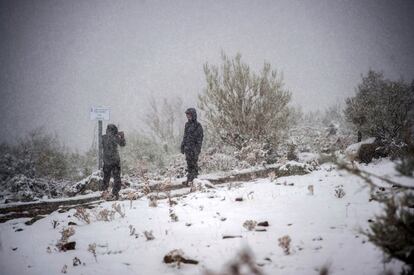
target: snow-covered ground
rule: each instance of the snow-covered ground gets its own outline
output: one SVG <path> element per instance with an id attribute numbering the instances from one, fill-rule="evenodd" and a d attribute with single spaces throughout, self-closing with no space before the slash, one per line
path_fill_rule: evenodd
<path id="1" fill-rule="evenodd" d="M 329 164 L 323 164 L 321 169 L 306 175 L 269 179 L 260 179 L 244 183 L 220 185 L 213 189 L 203 189 L 175 199 L 179 203 L 171 207 L 167 199 L 159 200 L 157 207 L 150 207 L 148 197 L 133 201 L 120 201 L 125 217 L 116 214 L 112 221 L 97 221 L 94 214 L 105 208 L 111 211 L 113 202 L 102 203 L 99 208 L 87 210 L 91 216 L 91 224 L 84 222 L 74 217 L 75 209 L 65 213 L 55 212 L 30 226 L 23 224 L 29 219 L 19 219 L 0 224 L 0 274 L 60 274 L 65 264 L 67 274 L 201 274 L 207 270 L 218 272 L 223 271 L 242 249 L 248 247 L 255 257 L 255 261 L 265 274 L 317 274 L 322 266 L 328 266 L 332 274 L 379 274 L 384 271 L 383 253 L 366 239 L 360 231 L 369 228 L 369 220 L 381 212 L 381 205 L 375 201 L 369 201 L 371 191 L 363 180 L 344 171 L 339 171 Z M 407 184 L 413 184 L 413 179 L 397 177 L 392 163 L 388 160 L 382 160 L 361 168 Z M 56 247 L 63 228 L 67 228 L 70 221 L 78 224 L 72 226 L 76 233 L 68 241 L 76 241 L 76 249 L 60 253 Z M 181 249 L 189 258 L 199 261 L 199 265 L 183 264 L 179 267 L 163 263 L 164 256 L 173 249 Z M 269 225 L 263 232 L 247 229 L 242 224 L 247 220 L 268 221 Z M 290 253 L 286 256 L 277 239 L 287 235 L 291 238 Z M 401 267 L 401 262 L 393 261 L 385 267 L 398 272 Z M 143 232 L 151 230 L 155 239 L 148 241 Z M 96 258 L 88 249 L 90 244 L 96 244 Z M 238 235 L 242 238 L 222 239 L 226 235 Z M 76 256 L 82 264 L 74 266 L 73 261 Z M 342 198 L 337 198 L 340 188 L 345 192 Z M 171 213 L 178 217 L 178 221 L 173 221 Z M 58 221 L 57 227 L 53 229 L 53 221 Z M 235 200 L 242 197 L 242 201 Z"/>

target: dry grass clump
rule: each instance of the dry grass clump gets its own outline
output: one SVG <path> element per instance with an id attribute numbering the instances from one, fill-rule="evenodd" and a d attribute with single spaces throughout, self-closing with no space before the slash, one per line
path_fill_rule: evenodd
<path id="1" fill-rule="evenodd" d="M 82 221 L 87 222 L 85 223 L 90 224 L 90 215 L 85 208 L 81 207 L 77 207 L 76 210 L 75 214 L 73 216 Z"/>
<path id="2" fill-rule="evenodd" d="M 279 245 L 283 250 L 286 255 L 288 255 L 290 254 L 290 250 L 291 238 L 287 235 L 284 236 L 278 239 Z"/>

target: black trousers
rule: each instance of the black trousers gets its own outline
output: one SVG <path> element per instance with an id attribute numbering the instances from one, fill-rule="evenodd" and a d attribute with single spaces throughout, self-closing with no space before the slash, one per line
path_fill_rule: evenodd
<path id="1" fill-rule="evenodd" d="M 121 173 L 120 165 L 119 163 L 111 164 L 109 165 L 104 163 L 103 170 L 104 174 L 103 183 L 102 189 L 105 190 L 109 187 L 109 183 L 111 175 L 111 173 L 114 179 L 114 183 L 112 191 L 112 193 L 117 196 L 121 188 L 121 182 L 120 171 Z"/>
<path id="2" fill-rule="evenodd" d="M 196 152 L 190 151 L 186 151 L 185 154 L 187 165 L 187 182 L 189 182 L 193 181 L 194 178 L 197 178 L 199 168 L 197 163 L 198 161 L 198 155 Z"/>

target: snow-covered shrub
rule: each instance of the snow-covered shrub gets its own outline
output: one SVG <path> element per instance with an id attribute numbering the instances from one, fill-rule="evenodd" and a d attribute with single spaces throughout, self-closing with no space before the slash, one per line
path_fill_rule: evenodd
<path id="1" fill-rule="evenodd" d="M 247 220 L 243 223 L 243 228 L 244 226 L 247 230 L 251 231 L 254 230 L 257 224 L 257 222 L 253 220 Z"/>
<path id="2" fill-rule="evenodd" d="M 103 175 L 102 171 L 99 170 L 94 172 L 90 175 L 85 178 L 74 184 L 69 185 L 65 186 L 64 190 L 64 193 L 70 196 L 74 196 L 75 195 L 83 192 L 87 190 L 96 191 L 102 190 L 101 189 L 103 179 Z"/>
<path id="3" fill-rule="evenodd" d="M 299 175 L 307 174 L 313 170 L 313 167 L 305 163 L 301 163 L 294 161 L 290 161 L 286 163 L 279 168 L 279 176 Z"/>
<path id="4" fill-rule="evenodd" d="M 144 236 L 145 236 L 147 241 L 154 240 L 155 238 L 153 235 L 152 229 L 151 231 L 144 231 Z"/>
<path id="5" fill-rule="evenodd" d="M 96 262 L 97 262 L 97 258 L 96 247 L 96 243 L 91 243 L 93 244 L 89 244 L 88 247 L 88 251 L 92 253 Z"/>
<path id="6" fill-rule="evenodd" d="M 293 144 L 289 144 L 288 147 L 287 159 L 290 161 L 292 160 L 294 161 L 298 161 L 299 159 L 297 155 L 296 149 L 296 145 L 292 143 Z"/>
<path id="7" fill-rule="evenodd" d="M 172 208 L 170 208 L 169 211 L 169 215 L 171 219 L 171 221 L 176 222 L 178 221 L 178 216 L 177 216 Z"/>
<path id="8" fill-rule="evenodd" d="M 212 155 L 202 154 L 200 155 L 199 164 L 200 170 L 204 173 L 214 172 L 221 171 L 228 171 L 236 169 L 243 169 L 251 166 L 245 161 L 241 161 L 236 157 L 228 154 L 216 153 Z"/>
<path id="9" fill-rule="evenodd" d="M 243 160 L 240 160 L 237 155 L 233 149 L 226 148 L 219 152 L 210 148 L 207 148 L 201 152 L 198 163 L 199 169 L 199 174 L 203 174 L 220 171 L 228 171 L 236 169 L 244 169 L 250 167 L 250 164 Z M 184 177 L 186 174 L 185 168 L 187 166 L 184 155 L 180 154 L 169 157 L 169 164 L 167 169 L 164 174 L 169 177 L 176 178 Z"/>
<path id="10" fill-rule="evenodd" d="M 130 236 L 135 236 L 133 237 L 138 238 L 139 236 L 138 232 L 137 234 L 136 231 L 136 230 L 134 226 L 133 225 L 129 225 L 129 227 L 128 227 L 130 230 Z"/>
<path id="11" fill-rule="evenodd" d="M 414 200 L 414 194 L 408 191 L 400 197 L 395 196 L 385 200 L 383 202 L 385 206 L 384 213 L 375 218 L 374 222 L 370 223 L 370 230 L 366 234 L 371 242 L 380 248 L 391 258 L 395 258 L 403 262 L 409 266 L 409 270 L 408 274 L 413 274 L 409 272 L 414 272 L 414 214 L 413 210 Z"/>
<path id="12" fill-rule="evenodd" d="M 29 133 L 26 137 L 19 141 L 14 145 L 8 145 L 4 144 L 0 145 L 0 152 L 2 156 L 0 160 L 0 186 L 1 196 L 5 196 L 13 200 L 18 200 L 29 201 L 46 196 L 49 197 L 58 197 L 62 195 L 63 189 L 70 181 L 77 180 L 89 174 L 91 163 L 91 156 L 89 152 L 85 154 L 72 153 L 63 146 L 56 135 L 49 134 L 42 128 L 38 128 Z"/>
<path id="13" fill-rule="evenodd" d="M 75 234 L 75 229 L 72 227 L 70 226 L 66 228 L 61 229 L 63 230 L 59 233 L 61 233 L 61 237 L 57 244 L 56 245 L 60 252 L 61 251 L 66 251 L 66 246 L 68 243 L 69 238 Z"/>
<path id="14" fill-rule="evenodd" d="M 148 195 L 149 203 L 149 207 L 157 207 L 158 205 L 157 200 L 157 196 L 153 195 L 149 196 Z"/>
<path id="15" fill-rule="evenodd" d="M 263 148 L 265 147 L 265 143 L 259 143 L 252 140 L 248 142 L 244 143 L 240 149 L 235 151 L 235 156 L 238 160 L 247 162 L 249 165 L 253 166 L 255 165 L 264 163 L 266 158 L 267 152 L 268 151 Z"/>
<path id="16" fill-rule="evenodd" d="M 414 174 L 414 152 L 412 153 L 406 154 L 406 155 L 401 157 L 400 161 L 397 163 L 396 167 L 397 171 L 398 171 L 403 175 L 412 177 Z"/>
<path id="17" fill-rule="evenodd" d="M 354 127 L 355 131 L 359 131 L 363 137 L 373 136 L 382 141 L 387 142 L 394 140 L 398 142 L 403 141 L 407 142 L 406 135 L 414 119 L 414 82 L 410 85 L 402 80 L 392 81 L 384 78 L 383 74 L 370 70 L 366 76 L 362 76 L 362 81 L 358 86 L 355 96 L 347 99 L 346 102 L 345 114 L 347 121 L 351 123 Z"/>
<path id="18" fill-rule="evenodd" d="M 126 133 L 127 146 L 120 148 L 121 164 L 122 169 L 123 173 L 132 175 L 142 177 L 147 173 L 153 171 L 158 171 L 165 168 L 167 161 L 168 154 L 164 150 L 162 144 L 158 143 L 153 139 L 138 133 L 131 132 L 133 133 Z"/>
<path id="19" fill-rule="evenodd" d="M 75 229 L 73 227 L 69 226 L 69 227 L 62 229 L 61 234 L 61 239 L 59 239 L 63 242 L 67 242 L 69 238 L 75 234 Z"/>
<path id="20" fill-rule="evenodd" d="M 331 154 L 321 153 L 319 154 L 318 163 L 321 165 L 325 163 L 336 163 L 338 158 L 335 154 Z"/>
<path id="21" fill-rule="evenodd" d="M 77 207 L 76 210 L 75 214 L 73 216 L 77 218 L 82 221 L 87 222 L 85 223 L 90 224 L 90 215 L 85 208 L 81 207 Z"/>
<path id="22" fill-rule="evenodd" d="M 19 159 L 25 159 L 27 158 L 31 160 L 33 164 L 35 173 L 35 177 L 43 177 L 55 179 L 63 179 L 69 176 L 68 173 L 68 160 L 67 156 L 68 152 L 66 148 L 61 144 L 57 136 L 46 133 L 48 132 L 43 128 L 37 128 L 29 133 L 26 137 L 19 142 L 15 149 L 16 155 Z"/>
<path id="23" fill-rule="evenodd" d="M 346 194 L 344 190 L 342 185 L 340 186 L 335 187 L 334 193 L 335 195 L 335 197 L 339 198 L 343 198 Z"/>
<path id="24" fill-rule="evenodd" d="M 379 148 L 376 150 L 380 149 L 382 150 L 378 152 L 379 154 L 378 158 L 379 157 L 383 157 L 388 156 L 391 160 L 395 160 L 400 159 L 408 155 L 413 154 L 414 154 L 413 149 L 409 147 L 414 145 L 414 144 L 410 145 L 410 146 L 405 143 L 406 142 L 399 142 L 391 141 L 390 143 L 384 144 Z"/>
<path id="25" fill-rule="evenodd" d="M 101 210 L 96 214 L 96 220 L 100 221 L 104 221 L 108 222 L 114 220 L 116 211 L 112 210 L 109 210 L 105 208 Z"/>
<path id="26" fill-rule="evenodd" d="M 45 179 L 37 179 L 29 178 L 22 174 L 18 174 L 13 177 L 6 182 L 4 187 L 7 188 L 3 192 L 4 195 L 8 197 L 8 199 L 12 200 L 21 201 L 31 201 L 42 198 L 45 196 L 51 197 L 56 192 L 51 192 L 50 183 Z"/>
<path id="27" fill-rule="evenodd" d="M 286 236 L 281 237 L 278 239 L 279 245 L 283 250 L 286 255 L 289 255 L 290 253 L 290 247 L 291 239 L 289 235 L 284 235 Z"/>
<path id="28" fill-rule="evenodd" d="M 23 175 L 29 178 L 33 178 L 35 175 L 35 169 L 34 165 L 33 160 L 27 157 L 21 157 L 16 153 L 16 149 L 11 146 L 4 144 L 0 144 L 0 155 L 2 156 L 0 159 L 0 184 L 5 182 L 16 175 Z"/>
<path id="29" fill-rule="evenodd" d="M 116 212 L 123 218 L 125 217 L 125 208 L 124 210 L 122 206 L 121 208 L 121 204 L 117 203 L 113 203 L 112 205 L 112 209 Z"/>
<path id="30" fill-rule="evenodd" d="M 344 150 L 347 146 L 353 142 L 352 137 L 346 126 L 339 126 L 335 134 L 331 133 L 331 128 L 323 125 L 321 121 L 314 124 L 305 120 L 298 123 L 298 125 L 292 128 L 289 133 L 290 139 L 283 143 L 279 146 L 280 154 L 287 155 L 289 151 L 289 145 L 294 143 L 299 158 L 301 153 L 316 153 L 329 155 Z"/>
<path id="31" fill-rule="evenodd" d="M 221 67 L 205 64 L 204 68 L 207 84 L 203 92 L 199 97 L 199 106 L 207 122 L 205 126 L 210 129 L 215 137 L 225 143 L 241 150 L 244 142 L 252 139 L 258 142 L 268 141 L 273 144 L 277 144 L 284 136 L 289 128 L 291 109 L 288 105 L 291 99 L 291 93 L 283 87 L 283 81 L 281 75 L 272 69 L 270 63 L 265 63 L 261 72 L 257 74 L 251 71 L 248 65 L 242 62 L 240 53 L 231 59 L 223 53 Z"/>

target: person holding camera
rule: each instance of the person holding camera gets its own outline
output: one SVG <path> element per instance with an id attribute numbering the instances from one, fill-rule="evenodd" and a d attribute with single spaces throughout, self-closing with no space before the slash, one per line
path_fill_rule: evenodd
<path id="1" fill-rule="evenodd" d="M 102 190 L 106 191 L 109 186 L 110 177 L 113 176 L 114 180 L 112 191 L 112 197 L 108 199 L 119 199 L 119 192 L 121 188 L 121 179 L 120 174 L 121 170 L 120 163 L 120 158 L 118 150 L 118 145 L 122 147 L 126 145 L 125 137 L 123 132 L 118 132 L 118 128 L 113 124 L 108 124 L 106 131 L 106 134 L 102 136 L 103 158 L 103 172 L 104 174 Z"/>

